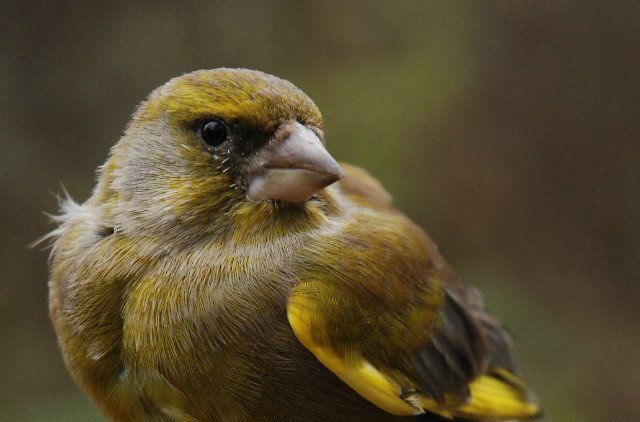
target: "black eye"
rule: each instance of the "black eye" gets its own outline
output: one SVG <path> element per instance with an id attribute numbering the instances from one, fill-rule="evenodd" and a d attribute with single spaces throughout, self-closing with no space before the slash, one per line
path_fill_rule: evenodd
<path id="1" fill-rule="evenodd" d="M 214 147 L 218 146 L 224 142 L 228 139 L 228 130 L 226 125 L 222 121 L 218 120 L 210 120 L 203 123 L 200 128 L 200 134 L 204 142 L 210 146 Z"/>

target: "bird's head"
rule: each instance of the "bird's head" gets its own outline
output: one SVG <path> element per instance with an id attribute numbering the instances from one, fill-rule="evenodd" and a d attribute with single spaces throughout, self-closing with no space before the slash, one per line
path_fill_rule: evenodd
<path id="1" fill-rule="evenodd" d="M 113 147 L 110 158 L 101 169 L 100 180 L 94 197 L 115 220 L 117 226 L 135 225 L 139 230 L 150 225 L 165 230 L 176 225 L 205 227 L 214 231 L 221 231 L 223 218 L 246 218 L 236 223 L 246 226 L 257 220 L 265 213 L 273 215 L 277 208 L 299 213 L 309 203 L 322 199 L 323 189 L 343 177 L 342 169 L 325 148 L 321 113 L 310 98 L 288 81 L 257 71 L 221 68 L 194 72 L 173 79 L 153 92 L 138 108 L 120 141 Z"/>

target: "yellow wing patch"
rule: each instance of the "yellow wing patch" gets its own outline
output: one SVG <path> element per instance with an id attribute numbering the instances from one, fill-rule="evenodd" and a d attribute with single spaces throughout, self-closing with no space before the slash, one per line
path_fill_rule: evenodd
<path id="1" fill-rule="evenodd" d="M 328 345 L 320 344 L 312 334 L 312 322 L 316 327 L 322 327 L 321 317 L 314 312 L 314 308 L 308 296 L 301 294 L 293 294 L 289 301 L 287 312 L 289 322 L 299 341 L 325 366 L 360 395 L 383 410 L 396 415 L 415 415 L 429 411 L 447 418 L 462 416 L 472 419 L 483 419 L 490 418 L 498 420 L 511 419 L 524 419 L 534 417 L 540 413 L 538 406 L 527 397 L 526 388 L 519 379 L 507 371 L 498 370 L 492 375 L 487 374 L 476 379 L 469 385 L 471 397 L 466 403 L 447 396 L 442 404 L 431 398 L 421 396 L 402 388 L 398 382 L 374 366 L 364 358 L 347 362 Z"/>
<path id="2" fill-rule="evenodd" d="M 539 406 L 528 396 L 526 386 L 517 377 L 505 370 L 496 370 L 494 375 L 484 375 L 473 381 L 470 385 L 471 401 L 455 410 L 457 414 L 473 417 L 492 415 L 501 419 L 514 419 L 531 418 L 540 414 Z"/>
<path id="3" fill-rule="evenodd" d="M 290 300 L 287 310 L 288 320 L 294 332 L 301 343 L 314 354 L 317 359 L 343 381 L 363 397 L 384 410 L 395 415 L 413 415 L 422 413 L 421 409 L 412 407 L 404 400 L 400 398 L 401 392 L 398 384 L 384 375 L 364 359 L 354 364 L 348 364 L 330 348 L 318 344 L 311 335 L 311 314 L 308 307 L 301 303 L 304 299 L 298 295 L 294 295 Z"/>

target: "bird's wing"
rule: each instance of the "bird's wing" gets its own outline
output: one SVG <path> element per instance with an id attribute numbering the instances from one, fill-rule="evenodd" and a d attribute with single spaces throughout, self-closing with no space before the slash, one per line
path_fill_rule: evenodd
<path id="1" fill-rule="evenodd" d="M 454 315 L 459 310 L 451 297 L 447 296 L 432 331 L 431 339 L 426 346 L 408 356 L 404 349 L 410 352 L 412 344 L 395 344 L 396 351 L 386 338 L 380 338 L 380 348 L 377 352 L 386 356 L 374 355 L 358 347 L 358 342 L 344 342 L 344 328 L 322 316 L 326 313 L 326 303 L 332 301 L 332 297 L 323 297 L 322 293 L 327 291 L 318 283 L 308 282 L 298 286 L 290 298 L 287 310 L 290 324 L 298 339 L 325 366 L 363 397 L 384 410 L 397 415 L 419 414 L 428 411 L 447 417 L 466 417 L 472 419 L 518 419 L 534 417 L 539 413 L 538 407 L 522 381 L 508 369 L 499 367 L 481 368 L 474 354 L 482 351 L 470 350 L 475 347 L 484 348 L 484 344 L 473 344 L 475 335 L 462 314 Z M 373 333 L 364 340 L 365 344 L 380 335 Z M 344 314 L 344 302 L 338 299 L 335 304 L 342 307 L 340 314 Z M 390 325 L 403 324 L 393 320 Z M 376 329 L 370 320 L 368 327 Z M 345 323 L 353 323 L 348 317 Z"/>
<path id="2" fill-rule="evenodd" d="M 438 253 L 435 246 L 421 230 L 391 206 L 390 198 L 378 183 L 364 171 L 344 165 L 346 177 L 338 183 L 341 194 L 348 198 L 349 219 L 340 235 L 309 239 L 300 258 L 301 278 L 289 297 L 287 311 L 290 324 L 299 341 L 315 355 L 318 360 L 363 397 L 391 414 L 408 415 L 429 411 L 448 417 L 462 416 L 472 419 L 507 419 L 531 417 L 539 413 L 537 405 L 513 370 L 508 335 L 502 326 L 486 313 L 479 295 L 461 285 Z"/>

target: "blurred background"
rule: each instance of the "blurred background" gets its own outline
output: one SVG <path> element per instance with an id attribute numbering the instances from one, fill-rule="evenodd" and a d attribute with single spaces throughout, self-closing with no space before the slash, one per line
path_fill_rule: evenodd
<path id="1" fill-rule="evenodd" d="M 137 102 L 170 78 L 192 70 L 224 66 L 256 68 L 290 80 L 312 97 L 324 113 L 329 149 L 338 159 L 365 167 L 386 185 L 399 207 L 428 230 L 444 255 L 467 283 L 482 288 L 488 307 L 514 331 L 524 376 L 538 393 L 549 420 L 566 421 L 640 420 L 640 3 L 632 0 L 520 1 L 241 1 L 227 2 L 90 2 L 4 1 L 0 21 L 0 213 L 2 224 L 0 291 L 0 421 L 105 421 L 67 375 L 47 313 L 47 250 L 28 248 L 29 243 L 53 228 L 42 211 L 55 213 L 62 184 L 76 200 L 85 201 L 94 185 L 96 167 L 105 161 L 110 146 L 117 141 Z"/>

